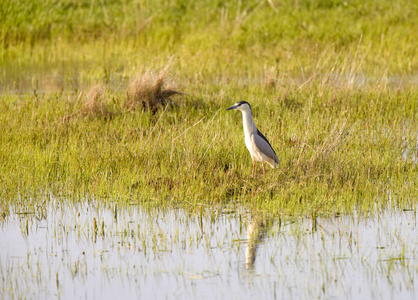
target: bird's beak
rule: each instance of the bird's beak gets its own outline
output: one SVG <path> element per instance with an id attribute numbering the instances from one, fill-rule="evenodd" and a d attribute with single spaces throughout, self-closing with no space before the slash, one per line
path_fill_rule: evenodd
<path id="1" fill-rule="evenodd" d="M 234 105 L 226 109 L 226 111 L 229 110 L 235 109 L 239 106 L 238 105 Z"/>

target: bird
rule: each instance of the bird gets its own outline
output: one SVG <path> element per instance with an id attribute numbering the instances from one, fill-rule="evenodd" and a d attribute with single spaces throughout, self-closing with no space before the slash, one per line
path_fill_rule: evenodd
<path id="1" fill-rule="evenodd" d="M 240 101 L 225 110 L 240 110 L 242 113 L 243 121 L 243 125 L 245 140 L 245 144 L 251 156 L 253 165 L 252 176 L 254 179 L 255 167 L 255 162 L 257 161 L 262 163 L 263 170 L 263 174 L 265 174 L 265 168 L 264 166 L 266 162 L 273 168 L 279 167 L 280 161 L 276 153 L 267 139 L 257 128 L 253 120 L 253 117 L 251 107 L 249 103 L 245 101 Z"/>

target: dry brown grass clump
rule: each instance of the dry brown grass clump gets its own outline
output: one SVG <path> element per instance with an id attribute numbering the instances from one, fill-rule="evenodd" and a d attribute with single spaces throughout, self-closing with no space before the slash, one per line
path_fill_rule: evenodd
<path id="1" fill-rule="evenodd" d="M 168 67 L 167 65 L 158 75 L 154 72 L 148 71 L 143 74 L 136 77 L 129 85 L 127 92 L 127 99 L 125 104 L 128 109 L 133 110 L 140 108 L 154 112 L 158 111 L 158 108 L 163 107 L 168 104 L 174 104 L 170 98 L 172 95 L 180 95 L 182 93 L 170 88 L 165 89 L 165 79 Z"/>
<path id="2" fill-rule="evenodd" d="M 91 88 L 90 92 L 87 94 L 87 98 L 82 108 L 82 115 L 87 116 L 102 116 L 107 117 L 111 115 L 111 112 L 107 108 L 105 104 L 105 98 L 106 90 L 104 86 L 99 83 Z"/>

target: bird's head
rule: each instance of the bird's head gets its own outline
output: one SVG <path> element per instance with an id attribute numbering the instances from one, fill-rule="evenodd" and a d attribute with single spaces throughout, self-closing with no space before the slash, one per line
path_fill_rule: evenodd
<path id="1" fill-rule="evenodd" d="M 232 106 L 226 109 L 227 110 L 231 110 L 235 109 L 239 110 L 243 112 L 251 112 L 251 107 L 249 103 L 245 101 L 239 101 Z"/>

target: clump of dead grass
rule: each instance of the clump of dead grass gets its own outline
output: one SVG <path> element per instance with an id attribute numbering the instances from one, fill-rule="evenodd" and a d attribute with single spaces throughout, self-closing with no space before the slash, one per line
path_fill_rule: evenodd
<path id="1" fill-rule="evenodd" d="M 113 114 L 106 108 L 105 102 L 106 88 L 100 84 L 95 84 L 90 90 L 86 97 L 81 110 L 81 114 L 84 116 L 99 116 L 108 117 Z"/>
<path id="2" fill-rule="evenodd" d="M 128 109 L 131 110 L 142 109 L 146 111 L 156 112 L 161 107 L 163 107 L 169 104 L 173 105 L 174 103 L 171 99 L 172 96 L 177 95 L 181 95 L 182 93 L 177 91 L 170 87 L 166 88 L 166 77 L 168 69 L 168 65 L 158 74 L 149 70 L 143 74 L 138 76 L 130 82 L 129 86 L 126 93 L 127 97 L 125 104 Z"/>

